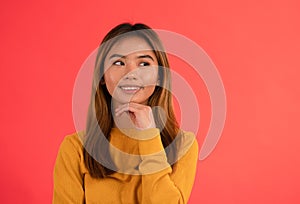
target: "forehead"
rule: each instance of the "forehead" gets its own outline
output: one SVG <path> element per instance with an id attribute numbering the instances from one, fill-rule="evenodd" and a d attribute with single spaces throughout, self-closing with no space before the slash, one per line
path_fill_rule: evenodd
<path id="1" fill-rule="evenodd" d="M 109 56 L 112 54 L 128 55 L 134 53 L 143 51 L 144 52 L 153 52 L 153 50 L 151 46 L 146 42 L 146 40 L 140 37 L 134 36 L 130 36 L 121 39 L 114 43 L 114 44 L 108 53 L 108 57 Z"/>

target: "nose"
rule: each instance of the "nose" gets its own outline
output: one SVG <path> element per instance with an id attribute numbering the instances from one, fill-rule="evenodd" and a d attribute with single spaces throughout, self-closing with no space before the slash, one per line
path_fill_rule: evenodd
<path id="1" fill-rule="evenodd" d="M 137 78 L 137 65 L 136 67 L 135 63 L 128 63 L 126 66 L 126 72 L 125 79 L 134 80 L 138 79 Z"/>
<path id="2" fill-rule="evenodd" d="M 130 80 L 136 80 L 137 79 L 136 75 L 132 72 L 128 73 L 125 77 L 125 79 Z"/>

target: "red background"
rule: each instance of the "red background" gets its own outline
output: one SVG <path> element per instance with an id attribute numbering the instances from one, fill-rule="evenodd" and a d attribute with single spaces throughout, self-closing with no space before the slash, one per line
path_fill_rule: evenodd
<path id="1" fill-rule="evenodd" d="M 205 50 L 217 66 L 224 83 L 227 96 L 227 115 L 225 127 L 221 138 L 216 148 L 208 158 L 199 162 L 194 188 L 189 203 L 203 203 L 207 204 L 226 203 L 273 203 L 300 203 L 299 113 L 300 91 L 299 85 L 300 15 L 300 3 L 296 0 L 275 1 L 263 0 L 258 2 L 233 0 L 189 1 L 160 0 L 146 1 L 65 1 L 36 1 L 10 1 L 2 2 L 0 16 L 1 29 L 0 50 L 1 126 L 1 165 L 0 174 L 1 184 L 0 195 L 2 203 L 50 203 L 52 198 L 52 177 L 53 167 L 59 145 L 65 135 L 75 131 L 72 116 L 72 94 L 74 82 L 81 65 L 90 53 L 96 48 L 107 31 L 116 25 L 124 21 L 145 23 L 154 28 L 170 30 L 184 35 L 196 42 Z M 201 146 L 208 127 L 209 117 L 209 110 L 201 107 L 202 127 L 197 137 Z M 207 98 L 207 93 L 203 92 L 203 98 Z M 176 68 L 176 59 L 173 64 Z"/>

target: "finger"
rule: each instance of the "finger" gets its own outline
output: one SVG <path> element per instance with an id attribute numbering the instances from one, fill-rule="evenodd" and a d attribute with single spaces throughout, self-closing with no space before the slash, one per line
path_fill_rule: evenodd
<path id="1" fill-rule="evenodd" d="M 124 104 L 120 106 L 115 109 L 115 113 L 116 113 L 124 109 L 124 108 L 128 108 L 129 107 L 129 103 L 125 103 L 127 104 Z"/>
<path id="2" fill-rule="evenodd" d="M 129 102 L 131 103 L 127 103 L 122 105 L 115 109 L 115 111 L 117 111 L 125 107 L 131 106 L 132 107 L 138 108 L 142 108 L 146 105 L 139 104 L 134 102 Z"/>
<path id="3" fill-rule="evenodd" d="M 143 110 L 149 107 L 147 106 L 135 103 L 127 103 L 129 104 L 124 104 L 115 109 L 115 113 L 117 113 L 121 111 L 124 111 L 125 108 L 125 111 L 130 111 L 129 108 L 133 108 L 137 110 Z"/>
<path id="4" fill-rule="evenodd" d="M 118 116 L 125 112 L 130 112 L 135 113 L 140 110 L 137 109 L 137 108 L 129 106 L 124 106 L 126 107 L 121 107 L 117 110 L 116 110 L 115 114 L 117 115 L 115 116 Z"/>
<path id="5" fill-rule="evenodd" d="M 127 104 L 129 105 L 129 106 L 137 108 L 143 108 L 148 106 L 141 104 L 133 102 L 131 102 Z"/>

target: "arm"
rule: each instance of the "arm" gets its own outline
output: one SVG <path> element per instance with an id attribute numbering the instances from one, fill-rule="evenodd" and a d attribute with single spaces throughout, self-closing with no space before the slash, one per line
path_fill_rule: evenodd
<path id="1" fill-rule="evenodd" d="M 180 158 L 173 169 L 168 165 L 161 140 L 159 135 L 151 140 L 140 142 L 139 148 L 141 154 L 153 154 L 150 156 L 144 157 L 142 155 L 142 161 L 138 168 L 142 174 L 142 204 L 154 204 L 158 203 L 162 204 L 166 203 L 171 204 L 183 204 L 187 203 L 191 192 L 195 177 L 198 154 L 198 145 L 193 133 L 185 133 L 180 140 L 182 152 L 178 154 Z M 163 150 L 158 153 L 154 153 L 160 150 Z"/>
<path id="2" fill-rule="evenodd" d="M 167 159 L 161 139 L 159 129 L 155 128 L 155 123 L 151 107 L 131 102 L 127 104 L 122 105 L 115 110 L 116 115 L 116 119 L 125 113 L 125 116 L 129 116 L 136 128 L 140 130 L 133 134 L 133 132 L 129 134 L 132 137 L 139 140 L 138 145 L 139 154 L 142 160 L 138 167 L 139 172 L 142 176 L 141 187 L 142 191 L 140 195 L 142 204 L 165 204 L 184 204 L 188 201 L 194 181 L 195 174 L 198 155 L 198 145 L 193 133 L 188 133 L 186 132 L 182 135 L 178 135 L 176 145 L 179 145 L 178 151 L 179 159 L 175 165 L 177 167 L 172 169 L 168 163 Z"/>
<path id="3" fill-rule="evenodd" d="M 76 203 L 80 204 L 84 203 L 84 194 L 83 177 L 84 175 L 82 169 L 82 165 L 83 157 L 81 149 L 81 143 L 76 133 L 75 135 L 71 135 L 66 137 L 61 144 L 56 160 L 53 177 L 54 177 L 54 181 L 53 204 L 72 203 Z"/>

